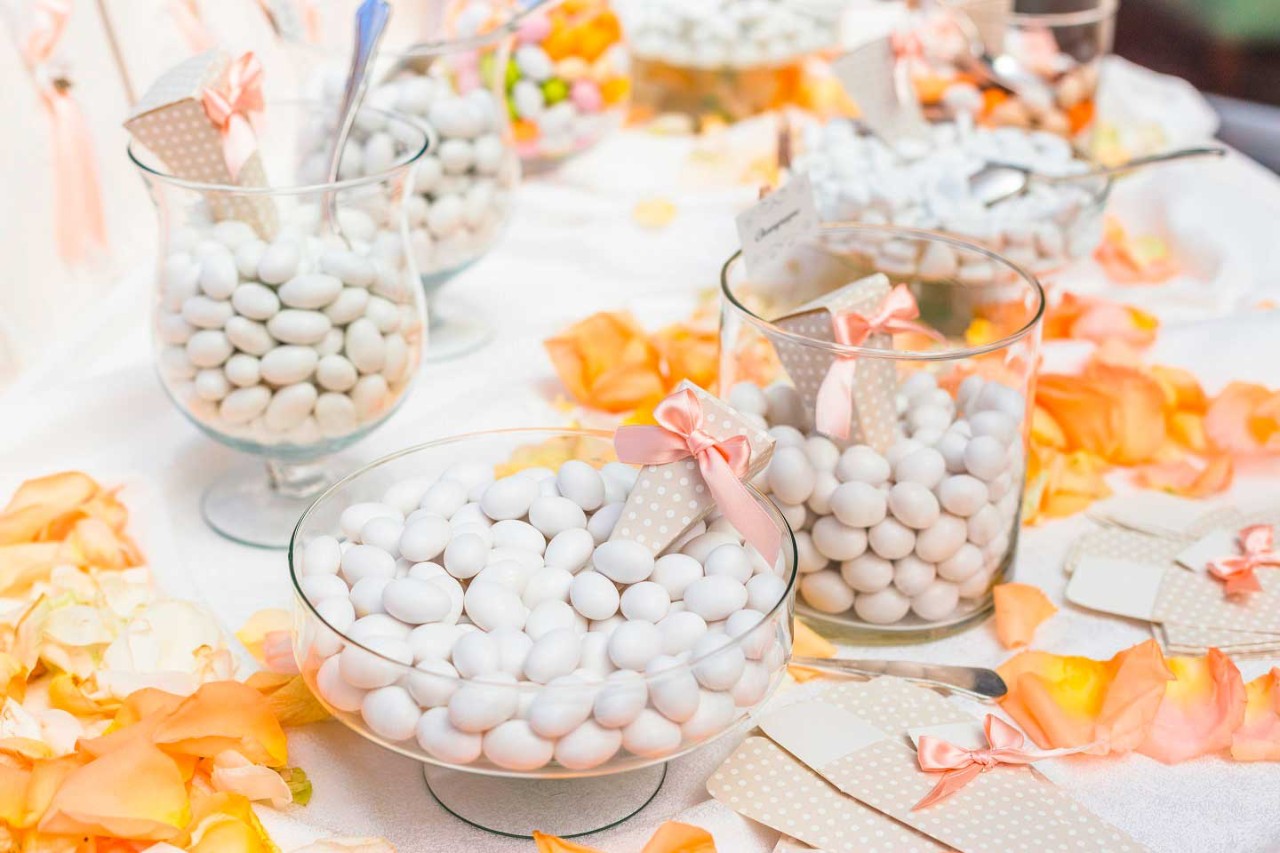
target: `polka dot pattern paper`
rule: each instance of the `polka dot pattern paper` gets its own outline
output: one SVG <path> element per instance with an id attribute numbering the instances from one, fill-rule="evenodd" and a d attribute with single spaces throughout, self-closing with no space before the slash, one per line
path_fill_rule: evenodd
<path id="1" fill-rule="evenodd" d="M 266 179 L 260 156 L 256 152 L 245 162 L 236 178 L 232 177 L 225 161 L 221 135 L 206 114 L 200 100 L 202 89 L 220 82 L 228 66 L 228 57 L 220 51 L 210 51 L 191 58 L 160 77 L 142 98 L 125 125 L 136 140 L 156 155 L 175 176 L 198 183 L 259 187 L 266 186 Z M 265 239 L 271 239 L 277 229 L 277 212 L 271 198 L 208 193 L 205 198 L 215 219 L 238 219 L 249 224 Z"/>
<path id="2" fill-rule="evenodd" d="M 746 740 L 708 780 L 707 791 L 719 802 L 750 819 L 831 853 L 891 853 L 917 851 L 938 851 L 947 849 L 931 839 L 840 792 L 773 742 L 763 737 L 751 737 Z"/>
<path id="3" fill-rule="evenodd" d="M 713 507 L 713 501 L 695 461 L 691 458 L 662 465 L 643 466 L 609 539 L 635 541 L 658 555 L 691 526 L 709 514 Z M 686 380 L 676 390 L 689 389 L 699 398 L 704 414 L 704 428 L 719 441 L 737 435 L 746 435 L 751 448 L 747 480 L 764 468 L 772 454 L 774 441 L 767 433 L 748 422 L 742 415 L 714 396 Z"/>
<path id="4" fill-rule="evenodd" d="M 852 442 L 868 444 L 882 453 L 894 442 L 897 426 L 895 400 L 897 377 L 895 364 L 889 360 L 865 358 L 857 360 L 855 384 L 850 412 Z M 801 310 L 775 321 L 776 325 L 794 333 L 819 341 L 835 342 L 831 315 L 849 311 L 868 314 L 877 310 L 892 290 L 887 276 L 877 274 L 849 284 L 805 306 Z M 779 340 L 775 344 L 781 362 L 806 404 L 811 416 L 815 410 L 818 391 L 835 358 L 828 353 L 802 344 Z M 892 335 L 872 335 L 866 340 L 865 347 L 892 350 Z"/>

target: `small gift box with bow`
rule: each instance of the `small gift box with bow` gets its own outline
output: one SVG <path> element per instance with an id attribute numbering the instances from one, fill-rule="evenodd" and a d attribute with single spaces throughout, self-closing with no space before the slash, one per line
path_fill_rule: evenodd
<path id="1" fill-rule="evenodd" d="M 869 445 L 881 453 L 888 449 L 896 439 L 898 418 L 896 406 L 897 372 L 893 359 L 838 355 L 825 348 L 781 339 L 774 342 L 781 362 L 814 418 L 817 429 L 830 437 Z M 893 288 L 885 274 L 875 274 L 844 286 L 773 322 L 782 329 L 818 342 L 892 351 L 894 332 L 915 331 L 937 338 L 937 333 L 915 321 L 919 313 L 913 296 L 904 284 Z"/>
<path id="2" fill-rule="evenodd" d="M 615 434 L 615 446 L 619 460 L 643 466 L 610 538 L 636 541 L 658 555 L 716 507 L 770 563 L 774 562 L 780 549 L 779 529 L 745 484 L 768 464 L 775 443 L 771 436 L 721 400 L 686 380 L 654 409 L 657 426 L 623 426 Z"/>
<path id="3" fill-rule="evenodd" d="M 195 183 L 246 188 L 265 187 L 267 182 L 250 118 L 263 110 L 260 63 L 250 52 L 233 61 L 223 52 L 215 50 L 192 57 L 160 77 L 143 96 L 124 125 L 134 138 L 156 155 L 175 176 Z M 270 197 L 208 192 L 207 199 L 212 214 L 217 220 L 236 219 L 251 225 L 263 239 L 272 239 L 277 229 L 277 212 Z"/>

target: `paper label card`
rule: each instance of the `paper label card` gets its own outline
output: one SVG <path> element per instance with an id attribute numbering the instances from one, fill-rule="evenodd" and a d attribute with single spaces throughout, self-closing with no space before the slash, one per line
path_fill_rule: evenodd
<path id="1" fill-rule="evenodd" d="M 890 145 L 906 139 L 918 139 L 926 137 L 929 131 L 913 88 L 896 59 L 890 37 L 883 37 L 856 47 L 834 61 L 831 66 L 834 74 L 858 108 L 860 121 L 875 135 Z"/>
<path id="2" fill-rule="evenodd" d="M 748 737 L 707 781 L 707 792 L 720 803 L 750 819 L 830 853 L 922 853 L 945 850 L 943 845 L 842 793 L 775 743 L 763 737 Z"/>
<path id="3" fill-rule="evenodd" d="M 1203 572 L 1191 572 L 1181 567 L 1139 562 L 1120 558 L 1088 557 L 1078 561 L 1065 592 L 1069 601 L 1084 607 L 1125 617 L 1190 626 L 1280 634 L 1280 572 L 1258 572 L 1262 591 L 1245 596 L 1227 597 L 1219 580 Z"/>
<path id="4" fill-rule="evenodd" d="M 849 415 L 851 426 L 849 438 L 854 443 L 865 443 L 882 452 L 894 443 L 897 432 L 897 413 L 896 404 L 897 376 L 895 364 L 887 359 L 863 358 L 856 362 L 856 376 Z M 878 273 L 849 284 L 803 306 L 796 311 L 774 321 L 775 325 L 795 334 L 827 343 L 834 343 L 833 316 L 848 311 L 869 315 L 877 311 L 892 290 L 891 282 L 885 274 Z M 818 392 L 835 359 L 834 355 L 818 348 L 777 339 L 774 344 L 779 358 L 812 416 L 815 410 Z M 892 335 L 875 334 L 868 337 L 864 345 L 869 348 L 892 349 Z"/>
<path id="5" fill-rule="evenodd" d="M 610 536 L 611 540 L 628 539 L 643 545 L 655 554 L 661 553 L 693 525 L 708 515 L 715 505 L 694 458 L 686 458 L 662 465 L 646 465 L 641 468 L 635 485 L 629 494 L 621 515 Z M 698 398 L 704 415 L 703 428 L 719 441 L 738 435 L 746 435 L 752 453 L 744 480 L 749 480 L 764 469 L 772 455 L 775 442 L 773 438 L 723 401 L 686 380 L 677 387 L 676 391 L 689 390 Z"/>
<path id="6" fill-rule="evenodd" d="M 1178 553 L 1176 561 L 1186 568 L 1196 572 L 1206 572 L 1209 564 L 1214 561 L 1239 554 L 1239 547 L 1236 533 L 1224 529 L 1214 531 L 1201 538 Z"/>
<path id="7" fill-rule="evenodd" d="M 174 176 L 196 183 L 249 188 L 268 186 L 260 155 L 256 151 L 248 158 L 234 178 L 226 162 L 221 134 L 205 112 L 201 98 L 203 89 L 220 84 L 226 74 L 230 60 L 224 52 L 214 50 L 194 56 L 162 75 L 141 98 L 125 124 L 130 134 L 157 157 Z M 278 217 L 274 202 L 270 197 L 209 191 L 204 197 L 215 220 L 236 219 L 251 225 L 263 239 L 270 240 L 277 231 Z"/>
<path id="8" fill-rule="evenodd" d="M 1159 626 L 1159 638 L 1166 649 L 1181 654 L 1204 655 L 1210 647 L 1229 653 L 1260 653 L 1268 651 L 1280 652 L 1280 634 L 1260 632 L 1236 631 L 1225 629 L 1164 623 Z"/>
<path id="9" fill-rule="evenodd" d="M 895 721 L 886 733 L 842 706 L 815 714 L 815 705 L 829 704 L 821 699 L 778 708 L 761 719 L 762 731 L 849 796 L 956 849 L 981 853 L 1020 849 L 1077 851 L 1080 839 L 1090 838 L 1090 850 L 1126 851 L 1143 849 L 1119 830 L 1097 818 L 1029 766 L 1000 766 L 981 774 L 951 796 L 927 808 L 913 812 L 914 806 L 931 791 L 940 776 L 919 770 L 915 750 L 902 735 L 902 724 Z M 841 685 L 846 692 L 864 685 Z"/>
<path id="10" fill-rule="evenodd" d="M 1097 520 L 1127 528 L 1156 535 L 1182 538 L 1187 537 L 1193 524 L 1206 513 L 1206 506 L 1203 502 L 1152 491 L 1114 497 L 1094 505 L 1088 512 L 1089 516 Z"/>
<path id="11" fill-rule="evenodd" d="M 807 174 L 793 174 L 783 185 L 764 196 L 753 206 L 736 217 L 736 224 L 742 250 L 743 262 L 749 274 L 764 276 L 787 260 L 792 249 L 816 235 L 819 225 L 812 186 Z"/>

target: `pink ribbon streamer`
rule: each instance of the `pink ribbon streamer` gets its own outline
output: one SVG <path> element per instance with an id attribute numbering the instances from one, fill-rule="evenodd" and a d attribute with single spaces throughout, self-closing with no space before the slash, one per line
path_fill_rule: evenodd
<path id="1" fill-rule="evenodd" d="M 193 54 L 202 53 L 216 47 L 216 41 L 209 31 L 200 12 L 197 0 L 171 0 L 169 10 L 176 25 Z"/>
<path id="2" fill-rule="evenodd" d="M 926 772 L 940 772 L 944 774 L 931 791 L 912 807 L 912 811 L 926 808 L 952 795 L 982 773 L 1000 765 L 1028 765 L 1038 760 L 1083 752 L 1094 745 L 1040 751 L 1024 750 L 1025 739 L 1021 732 L 1003 720 L 989 714 L 984 721 L 984 730 L 989 746 L 985 749 L 966 749 L 929 735 L 919 736 L 917 747 L 917 758 L 920 769 Z"/>
<path id="3" fill-rule="evenodd" d="M 694 459 L 712 498 L 723 513 L 766 560 L 773 564 L 779 552 L 781 541 L 780 533 L 768 514 L 756 501 L 742 480 L 746 475 L 751 454 L 750 443 L 745 435 L 735 435 L 720 441 L 704 429 L 704 412 L 696 395 L 687 388 L 673 394 L 659 403 L 653 413 L 658 426 L 620 426 L 615 433 L 615 447 L 619 460 L 632 464 L 662 465 L 688 458 Z"/>
<path id="4" fill-rule="evenodd" d="M 226 82 L 221 86 L 204 88 L 201 98 L 205 113 L 221 133 L 225 160 L 232 179 L 238 178 L 240 170 L 257 149 L 257 140 L 251 122 L 251 115 L 263 109 L 262 79 L 263 71 L 261 64 L 253 53 L 248 52 L 232 63 L 228 70 Z"/>
<path id="5" fill-rule="evenodd" d="M 1261 591 L 1261 586 L 1255 573 L 1256 568 L 1271 567 L 1280 567 L 1280 552 L 1274 551 L 1274 531 L 1270 525 L 1261 524 L 1248 526 L 1239 531 L 1238 540 L 1241 553 L 1212 561 L 1208 565 L 1209 574 L 1225 582 L 1225 595 L 1231 596 Z"/>
<path id="6" fill-rule="evenodd" d="M 55 237 L 59 256 L 69 264 L 80 264 L 92 255 L 106 250 L 106 231 L 98 172 L 93 152 L 92 140 L 82 111 L 71 95 L 66 81 L 51 78 L 46 69 L 63 37 L 72 6 L 67 0 L 38 0 L 35 6 L 36 22 L 21 48 L 22 60 L 36 81 L 41 101 L 50 119 L 54 173 L 54 199 Z"/>
<path id="7" fill-rule="evenodd" d="M 833 332 L 837 343 L 847 346 L 860 346 L 872 335 L 914 331 L 940 341 L 945 339 L 933 329 L 915 321 L 919 314 L 918 304 L 905 284 L 899 284 L 893 288 L 878 310 L 869 316 L 855 311 L 837 313 L 832 316 Z M 819 431 L 829 436 L 847 440 L 850 435 L 850 414 L 852 410 L 858 357 L 854 355 L 837 355 L 819 388 L 816 400 L 815 422 Z"/>

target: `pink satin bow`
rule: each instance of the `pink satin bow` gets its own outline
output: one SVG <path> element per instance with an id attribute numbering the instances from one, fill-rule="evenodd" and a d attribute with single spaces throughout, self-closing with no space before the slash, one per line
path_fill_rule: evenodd
<path id="1" fill-rule="evenodd" d="M 928 807 L 952 795 L 982 773 L 1000 765 L 1027 765 L 1042 759 L 1078 753 L 1090 749 L 1093 745 L 1041 751 L 1024 750 L 1025 738 L 1016 728 L 993 715 L 986 715 L 984 729 L 989 746 L 985 749 L 966 749 L 929 735 L 918 737 L 917 758 L 921 770 L 928 772 L 940 772 L 944 774 L 931 791 L 912 807 L 913 811 Z"/>
<path id="2" fill-rule="evenodd" d="M 868 316 L 855 311 L 837 313 L 832 316 L 833 332 L 837 343 L 847 346 L 861 346 L 872 335 L 913 331 L 925 334 L 937 340 L 943 340 L 942 336 L 932 329 L 914 320 L 920 315 L 916 301 L 905 284 L 895 286 L 876 312 Z M 853 406 L 853 392 L 856 381 L 857 355 L 839 355 L 834 360 L 820 385 L 816 399 L 815 421 L 819 431 L 829 436 L 847 440 L 850 435 L 850 416 Z"/>
<path id="3" fill-rule="evenodd" d="M 50 118 L 54 175 L 54 199 L 55 235 L 59 256 L 69 263 L 77 264 L 106 249 L 106 232 L 99 179 L 91 138 L 81 108 L 72 97 L 66 80 L 52 77 L 48 72 L 48 66 L 64 33 L 72 6 L 67 0 L 38 0 L 35 7 L 37 22 L 27 37 L 21 51 L 23 61 L 35 79 L 42 102 Z"/>
<path id="4" fill-rule="evenodd" d="M 620 426 L 615 433 L 615 447 L 619 460 L 633 464 L 662 465 L 688 458 L 694 458 L 711 497 L 724 514 L 770 564 L 776 559 L 780 548 L 780 533 L 769 515 L 755 500 L 742 480 L 747 473 L 751 451 L 746 435 L 735 435 L 719 441 L 704 428 L 704 413 L 697 396 L 686 388 L 673 394 L 655 406 L 654 416 L 658 426 Z"/>
<path id="5" fill-rule="evenodd" d="M 1256 568 L 1269 567 L 1280 567 L 1280 552 L 1274 551 L 1274 531 L 1270 525 L 1260 524 L 1246 527 L 1239 532 L 1238 537 L 1241 554 L 1222 558 L 1209 563 L 1208 568 L 1211 575 L 1225 582 L 1225 593 L 1229 596 L 1261 591 L 1261 586 L 1255 573 Z"/>
<path id="6" fill-rule="evenodd" d="M 250 119 L 251 115 L 263 109 L 262 79 L 263 71 L 261 64 L 253 53 L 248 52 L 232 63 L 228 70 L 226 82 L 220 87 L 206 87 L 202 93 L 202 104 L 206 114 L 222 135 L 225 160 L 232 178 L 238 178 L 240 170 L 257 149 L 257 141 Z"/>

